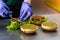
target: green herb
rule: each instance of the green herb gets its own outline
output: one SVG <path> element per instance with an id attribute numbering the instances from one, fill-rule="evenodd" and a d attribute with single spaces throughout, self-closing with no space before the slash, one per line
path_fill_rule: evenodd
<path id="1" fill-rule="evenodd" d="M 48 20 L 48 17 L 46 17 L 44 18 L 39 20 L 39 22 L 44 22 Z"/>
<path id="2" fill-rule="evenodd" d="M 48 19 L 48 17 L 46 17 L 44 18 L 39 20 L 35 20 L 29 19 L 20 23 L 20 27 L 21 26 L 25 24 L 31 24 L 31 22 L 41 23 L 47 21 Z"/>
<path id="3" fill-rule="evenodd" d="M 32 20 L 30 19 L 27 20 L 20 23 L 20 26 L 26 24 L 30 24 Z"/>
<path id="4" fill-rule="evenodd" d="M 32 22 L 40 23 L 44 22 L 48 20 L 48 17 L 45 18 L 37 20 L 32 20 Z"/>
<path id="5" fill-rule="evenodd" d="M 6 28 L 9 30 L 15 30 L 20 26 L 18 22 L 15 22 L 11 21 L 11 25 L 8 25 Z"/>

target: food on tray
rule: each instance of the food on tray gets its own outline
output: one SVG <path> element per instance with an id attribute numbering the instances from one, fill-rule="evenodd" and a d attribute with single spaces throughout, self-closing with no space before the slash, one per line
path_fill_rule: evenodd
<path id="1" fill-rule="evenodd" d="M 21 22 L 20 21 L 20 26 L 21 26 L 25 24 L 31 24 L 31 21 L 33 20 L 29 19 L 28 20 Z"/>
<path id="2" fill-rule="evenodd" d="M 7 26 L 7 29 L 10 30 L 17 30 L 15 29 L 19 28 L 20 25 L 17 19 L 13 18 L 10 25 Z"/>
<path id="3" fill-rule="evenodd" d="M 39 25 L 43 22 L 47 21 L 48 18 L 46 16 L 46 18 L 42 16 L 31 16 L 33 17 L 25 21 L 19 22 L 17 18 L 13 18 L 11 21 L 11 24 L 7 26 L 8 31 L 9 30 L 13 30 L 11 29 L 15 30 L 21 27 L 18 27 L 26 24 L 35 24 Z"/>
<path id="4" fill-rule="evenodd" d="M 31 20 L 32 18 L 32 23 L 35 24 L 39 25 L 43 22 L 47 21 L 49 19 L 47 17 L 41 16 L 32 16 Z"/>
<path id="5" fill-rule="evenodd" d="M 20 27 L 22 32 L 27 33 L 35 33 L 37 30 L 38 28 L 39 27 L 33 24 L 25 24 L 21 26 Z"/>
<path id="6" fill-rule="evenodd" d="M 10 21 L 19 22 L 17 18 L 12 18 L 12 20 Z"/>
<path id="7" fill-rule="evenodd" d="M 41 26 L 42 26 L 42 29 L 49 31 L 53 31 L 57 29 L 58 26 L 57 23 L 51 21 L 49 22 L 43 22 Z"/>

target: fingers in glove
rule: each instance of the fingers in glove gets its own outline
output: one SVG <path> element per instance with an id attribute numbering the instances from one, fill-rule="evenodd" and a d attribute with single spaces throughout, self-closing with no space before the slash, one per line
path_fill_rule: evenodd
<path id="1" fill-rule="evenodd" d="M 10 15 L 12 13 L 8 8 L 4 7 L 3 7 L 5 14 Z"/>
<path id="2" fill-rule="evenodd" d="M 3 7 L 8 11 L 10 11 L 10 9 L 6 6 Z"/>
<path id="3" fill-rule="evenodd" d="M 5 15 L 3 7 L 0 9 L 0 16 L 5 17 Z"/>
<path id="4" fill-rule="evenodd" d="M 31 11 L 27 11 L 27 15 L 26 16 L 23 20 L 24 21 L 28 19 L 32 16 L 32 12 Z"/>
<path id="5" fill-rule="evenodd" d="M 24 10 L 22 8 L 20 11 L 20 17 L 24 12 Z"/>
<path id="6" fill-rule="evenodd" d="M 20 21 L 23 21 L 23 19 L 26 15 L 26 11 L 21 11 L 24 13 L 20 13 L 23 15 L 20 15 Z"/>

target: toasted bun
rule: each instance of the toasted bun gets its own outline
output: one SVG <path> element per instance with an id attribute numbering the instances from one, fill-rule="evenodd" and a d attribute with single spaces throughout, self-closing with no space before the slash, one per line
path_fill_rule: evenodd
<path id="1" fill-rule="evenodd" d="M 25 29 L 21 27 L 20 27 L 22 32 L 27 33 L 31 34 L 29 33 L 35 33 L 37 31 L 38 27 L 39 26 L 34 26 L 37 28 L 33 29 Z M 28 25 L 30 26 L 30 24 L 25 24 Z"/>
<path id="2" fill-rule="evenodd" d="M 43 22 L 41 25 L 43 30 L 49 31 L 53 31 L 57 29 L 58 27 L 56 23 L 54 22 L 53 22 L 55 26 L 45 26 L 44 24 L 48 23 L 47 22 Z M 51 25 L 50 23 L 49 25 Z"/>

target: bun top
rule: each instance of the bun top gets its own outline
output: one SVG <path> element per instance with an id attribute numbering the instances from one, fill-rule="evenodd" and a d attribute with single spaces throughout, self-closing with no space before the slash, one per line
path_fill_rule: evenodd
<path id="1" fill-rule="evenodd" d="M 32 16 L 32 20 L 37 20 L 45 18 L 44 16 Z"/>

